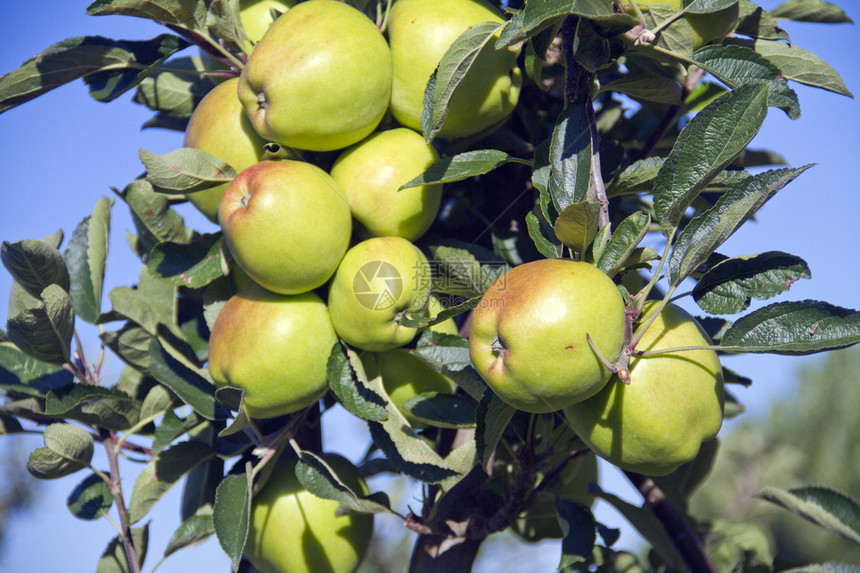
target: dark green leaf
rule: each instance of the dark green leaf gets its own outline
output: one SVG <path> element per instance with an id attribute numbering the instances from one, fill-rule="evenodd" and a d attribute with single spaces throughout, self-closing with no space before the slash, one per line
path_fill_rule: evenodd
<path id="1" fill-rule="evenodd" d="M 0 386 L 12 391 L 40 397 L 45 395 L 52 389 L 69 383 L 73 380 L 71 373 L 55 365 L 35 359 L 8 345 L 0 345 Z"/>
<path id="2" fill-rule="evenodd" d="M 655 213 L 666 234 L 676 228 L 687 208 L 710 180 L 726 167 L 731 161 L 753 138 L 762 124 L 767 113 L 767 92 L 762 86 L 746 85 L 721 96 L 698 114 L 684 127 L 671 152 L 659 171 L 653 188 Z"/>
<path id="3" fill-rule="evenodd" d="M 448 319 L 469 311 L 477 307 L 480 303 L 482 299 L 481 295 L 468 299 L 461 303 L 446 308 L 438 313 L 436 317 L 432 318 L 416 314 L 408 314 L 402 317 L 401 321 L 401 325 L 413 328 L 424 328 L 441 323 Z"/>
<path id="4" fill-rule="evenodd" d="M 151 184 L 141 178 L 131 183 L 121 191 L 117 193 L 128 205 L 131 210 L 133 219 L 138 232 L 138 246 L 147 252 L 155 245 L 161 242 L 173 242 L 182 243 L 191 241 L 193 232 L 185 226 L 182 217 L 170 208 L 169 200 L 165 195 L 155 192 Z"/>
<path id="5" fill-rule="evenodd" d="M 31 475 L 39 479 L 55 479 L 68 475 L 86 467 L 91 461 L 94 451 L 92 435 L 80 427 L 64 423 L 55 423 L 46 427 L 43 435 L 45 447 L 39 448 L 31 453 L 27 463 L 27 469 Z"/>
<path id="6" fill-rule="evenodd" d="M 102 427 L 113 430 L 127 430 L 139 422 L 140 404 L 134 400 L 124 392 L 110 388 L 80 383 L 74 383 L 54 389 L 47 394 L 45 404 L 46 415 L 76 420 L 89 425 Z"/>
<path id="7" fill-rule="evenodd" d="M 647 233 L 650 225 L 650 216 L 638 211 L 629 216 L 616 227 L 610 240 L 600 253 L 596 265 L 601 270 L 609 276 L 612 277 L 620 271 L 630 259 L 638 245 Z"/>
<path id="8" fill-rule="evenodd" d="M 125 550 L 122 536 L 120 535 L 112 539 L 106 548 L 98 562 L 96 573 L 130 573 L 130 569 L 127 556 Z M 141 570 L 148 548 L 148 528 L 149 524 L 147 523 L 143 527 L 131 529 L 132 540 L 136 553 L 139 566 L 138 570 Z"/>
<path id="9" fill-rule="evenodd" d="M 75 487 L 67 499 L 66 503 L 68 508 L 75 517 L 85 520 L 93 520 L 107 515 L 109 510 L 113 503 L 113 496 L 109 486 L 99 475 L 91 474 Z"/>
<path id="10" fill-rule="evenodd" d="M 146 106 L 154 111 L 159 112 L 159 117 L 185 119 L 191 116 L 196 106 L 213 87 L 212 81 L 207 77 L 203 77 L 188 72 L 205 70 L 205 66 L 199 57 L 173 58 L 160 67 L 164 69 L 169 69 L 178 71 L 162 71 L 151 74 L 138 85 L 133 101 Z"/>
<path id="11" fill-rule="evenodd" d="M 539 252 L 546 258 L 559 258 L 562 256 L 564 247 L 555 234 L 553 227 L 548 223 L 539 209 L 536 208 L 526 215 L 527 230 L 535 245 Z"/>
<path id="12" fill-rule="evenodd" d="M 749 0 L 741 0 L 740 4 L 739 15 L 740 18 L 735 28 L 735 34 L 745 35 L 754 38 L 777 40 L 777 39 L 790 40 L 788 33 L 780 28 L 776 19 L 762 8 Z"/>
<path id="13" fill-rule="evenodd" d="M 228 418 L 227 414 L 215 399 L 215 387 L 206 378 L 201 375 L 201 371 L 183 363 L 175 357 L 176 351 L 165 338 L 153 338 L 150 345 L 150 350 L 152 357 L 150 372 L 152 376 L 169 388 L 187 404 L 204 417 L 211 420 Z"/>
<path id="14" fill-rule="evenodd" d="M 189 243 L 179 243 L 167 242 L 159 244 L 152 250 L 147 265 L 153 274 L 166 280 L 172 285 L 193 288 L 200 288 L 224 276 L 226 267 L 222 250 L 222 238 L 220 234 L 203 234 Z"/>
<path id="15" fill-rule="evenodd" d="M 87 15 L 112 15 L 116 14 L 149 19 L 161 24 L 177 26 L 193 31 L 206 30 L 207 16 L 207 2 L 198 0 L 191 2 L 172 0 L 96 0 L 87 7 Z"/>
<path id="16" fill-rule="evenodd" d="M 748 47 L 737 45 L 709 45 L 695 52 L 692 58 L 695 63 L 731 87 L 736 88 L 743 85 L 764 85 L 767 90 L 767 105 L 783 109 L 793 120 L 800 117 L 799 101 L 795 92 L 788 87 L 787 79 L 782 75 L 780 69 L 763 56 Z"/>
<path id="17" fill-rule="evenodd" d="M 153 335 L 134 323 L 129 321 L 119 331 L 106 331 L 101 334 L 101 339 L 107 347 L 126 363 L 143 371 L 148 371 L 151 362 L 150 345 Z"/>
<path id="18" fill-rule="evenodd" d="M 683 92 L 682 86 L 674 79 L 644 74 L 627 74 L 600 87 L 601 92 L 610 91 L 627 95 L 635 99 L 673 105 L 680 105 Z"/>
<path id="19" fill-rule="evenodd" d="M 860 503 L 846 494 L 838 490 L 821 486 L 806 486 L 783 490 L 772 486 L 768 486 L 759 491 L 755 495 L 783 507 L 820 526 L 847 539 L 855 544 L 860 545 Z"/>
<path id="20" fill-rule="evenodd" d="M 685 8 L 688 13 L 700 14 L 711 13 L 725 9 L 735 4 L 737 4 L 738 0 L 687 0 Z"/>
<path id="21" fill-rule="evenodd" d="M 20 422 L 14 417 L 0 413 L 0 435 L 5 435 L 23 432 L 24 430 Z"/>
<path id="22" fill-rule="evenodd" d="M 212 513 L 204 513 L 194 515 L 183 521 L 173 534 L 168 542 L 164 555 L 166 557 L 179 550 L 199 542 L 207 538 L 216 532 Z"/>
<path id="23" fill-rule="evenodd" d="M 372 440 L 381 450 L 396 469 L 406 475 L 426 483 L 438 483 L 456 474 L 431 447 L 417 436 L 404 419 L 398 423 L 391 420 L 395 419 L 390 416 L 388 421 L 382 423 L 369 421 L 368 423 Z"/>
<path id="24" fill-rule="evenodd" d="M 34 297 L 39 297 L 42 291 L 50 285 L 55 284 L 65 290 L 69 290 L 69 272 L 61 254 L 57 249 L 40 240 L 25 240 L 14 243 L 3 241 L 0 247 L 0 259 L 15 281 L 29 294 Z"/>
<path id="25" fill-rule="evenodd" d="M 207 513 L 211 514 L 214 504 L 217 487 L 224 476 L 224 460 L 219 457 L 214 457 L 195 466 L 189 473 L 184 483 L 180 513 L 181 518 L 185 520 L 199 514 Z M 212 447 L 216 447 L 218 436 L 215 432 L 215 428 L 210 426 L 205 429 L 206 440 Z M 196 439 L 200 439 L 199 434 Z"/>
<path id="26" fill-rule="evenodd" d="M 780 19 L 807 22 L 830 23 L 853 23 L 852 19 L 846 15 L 844 11 L 838 6 L 835 3 L 823 0 L 787 0 L 769 13 L 772 17 Z"/>
<path id="27" fill-rule="evenodd" d="M 564 536 L 561 544 L 562 554 L 558 569 L 563 569 L 577 563 L 583 562 L 591 556 L 596 539 L 596 522 L 590 510 L 586 506 L 556 496 L 555 507 L 559 523 Z"/>
<path id="28" fill-rule="evenodd" d="M 650 157 L 635 162 L 621 172 L 607 187 L 607 196 L 612 197 L 640 192 L 646 192 L 651 190 L 658 174 L 664 163 L 665 159 L 661 157 Z"/>
<path id="29" fill-rule="evenodd" d="M 349 511 L 363 513 L 390 513 L 391 509 L 387 504 L 383 504 L 363 496 L 361 491 L 354 491 L 339 477 L 334 469 L 322 458 L 310 452 L 303 451 L 295 467 L 296 476 L 300 484 L 310 492 L 319 497 L 336 501 Z"/>
<path id="30" fill-rule="evenodd" d="M 452 245 L 429 245 L 432 286 L 433 292 L 466 297 L 480 296 L 508 269 L 507 265 L 491 252 L 482 249 L 474 245 L 458 244 Z"/>
<path id="31" fill-rule="evenodd" d="M 90 323 L 96 323 L 101 312 L 101 303 L 106 261 L 108 252 L 111 216 L 111 208 L 115 200 L 103 197 L 97 201 L 91 215 L 79 223 L 64 254 L 65 261 L 70 273 L 71 287 L 69 291 L 77 316 Z"/>
<path id="32" fill-rule="evenodd" d="M 208 189 L 231 181 L 237 173 L 229 164 L 215 156 L 198 149 L 183 147 L 159 156 L 144 149 L 139 149 L 139 158 L 146 168 L 146 179 L 156 191 L 169 194 L 183 194 Z"/>
<path id="33" fill-rule="evenodd" d="M 421 334 L 416 344 L 415 352 L 429 360 L 452 371 L 460 371 L 470 366 L 469 345 L 468 341 L 461 336 L 427 330 Z"/>
<path id="34" fill-rule="evenodd" d="M 418 420 L 435 427 L 456 429 L 465 428 L 474 428 L 476 424 L 476 405 L 474 401 L 452 394 L 430 392 L 419 394 L 401 404 L 401 408 Z"/>
<path id="35" fill-rule="evenodd" d="M 757 212 L 759 208 L 779 191 L 812 165 L 794 169 L 772 170 L 743 180 L 720 197 L 714 206 L 691 220 L 676 241 L 669 262 L 669 280 L 673 285 L 677 285 L 707 259 L 720 245 Z"/>
<path id="36" fill-rule="evenodd" d="M 421 174 L 400 187 L 402 189 L 434 183 L 447 183 L 460 181 L 487 173 L 506 163 L 517 162 L 526 164 L 530 163 L 498 150 L 487 149 L 466 152 L 450 157 L 441 158 L 430 166 Z"/>
<path id="37" fill-rule="evenodd" d="M 722 337 L 721 346 L 730 347 L 736 352 L 787 354 L 809 354 L 849 346 L 860 342 L 860 311 L 843 308 L 824 302 L 806 301 L 775 303 L 757 310 L 737 320 Z"/>
<path id="38" fill-rule="evenodd" d="M 581 98 L 571 104 L 559 115 L 552 137 L 549 152 L 551 172 L 548 182 L 548 190 L 555 208 L 559 213 L 569 206 L 587 200 L 591 174 L 592 142 L 587 110 L 587 98 Z"/>
<path id="39" fill-rule="evenodd" d="M 70 363 L 70 346 L 74 331 L 74 311 L 71 299 L 66 291 L 55 283 L 45 288 L 41 294 L 42 303 L 38 307 L 25 310 L 7 321 L 7 337 L 20 349 L 33 358 L 55 364 Z"/>
<path id="40" fill-rule="evenodd" d="M 516 411 L 513 407 L 502 401 L 489 387 L 485 391 L 476 411 L 476 431 L 475 436 L 477 455 L 482 465 L 486 465 L 494 451 L 505 429 Z"/>
<path id="41" fill-rule="evenodd" d="M 600 204 L 595 201 L 582 201 L 569 205 L 561 210 L 554 226 L 554 230 L 557 237 L 566 247 L 580 254 L 584 253 L 597 234 L 600 209 Z"/>
<path id="42" fill-rule="evenodd" d="M 459 85 L 483 50 L 495 50 L 490 41 L 501 24 L 493 22 L 482 22 L 471 27 L 453 42 L 441 59 L 436 69 L 432 101 L 425 99 L 425 113 L 430 117 L 427 125 L 422 121 L 424 136 L 428 142 L 432 141 L 442 127 L 447 116 L 451 101 Z M 431 104 L 430 110 L 426 109 L 427 102 Z"/>
<path id="43" fill-rule="evenodd" d="M 227 476 L 217 488 L 213 519 L 216 535 L 221 546 L 230 558 L 235 572 L 238 568 L 248 534 L 250 521 L 252 481 L 251 472 L 251 465 L 249 461 L 246 465 L 246 473 Z"/>
<path id="44" fill-rule="evenodd" d="M 179 443 L 160 452 L 155 460 L 148 463 L 139 474 L 136 480 L 129 504 L 128 511 L 130 522 L 135 523 L 145 516 L 167 491 L 195 466 L 214 455 L 210 447 L 199 441 L 188 441 Z"/>
<path id="45" fill-rule="evenodd" d="M 729 314 L 739 312 L 748 308 L 751 298 L 766 299 L 788 290 L 795 281 L 804 278 L 812 278 L 807 263 L 799 257 L 778 251 L 770 251 L 756 255 L 727 259 L 720 262 L 707 271 L 699 281 L 693 291 L 693 298 L 701 308 L 712 314 Z"/>
<path id="46" fill-rule="evenodd" d="M 497 46 L 509 46 L 536 35 L 543 30 L 553 25 L 568 15 L 577 15 L 607 26 L 627 26 L 632 28 L 635 24 L 635 20 L 627 14 L 614 11 L 611 0 L 529 0 L 520 12 L 516 13 L 502 30 Z"/>
<path id="47" fill-rule="evenodd" d="M 344 347 L 340 342 L 336 342 L 332 348 L 327 364 L 327 376 L 330 387 L 344 407 L 351 413 L 365 420 L 381 421 L 386 419 L 385 399 L 371 390 L 367 385 L 367 376 L 362 365 L 354 351 Z"/>

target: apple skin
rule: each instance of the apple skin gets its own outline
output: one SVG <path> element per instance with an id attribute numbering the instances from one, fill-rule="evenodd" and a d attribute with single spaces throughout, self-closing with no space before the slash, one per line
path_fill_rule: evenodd
<path id="1" fill-rule="evenodd" d="M 434 325 L 429 326 L 428 330 L 444 334 L 459 335 L 459 330 L 453 317 Z M 441 302 L 436 296 L 431 294 L 428 306 L 428 316 L 434 319 L 443 310 L 445 310 L 445 306 Z"/>
<path id="2" fill-rule="evenodd" d="M 734 28 L 739 18 L 739 2 L 732 6 L 715 12 L 703 14 L 685 14 L 684 18 L 691 28 L 693 39 L 693 51 L 697 50 L 709 42 L 721 40 Z M 680 11 L 683 7 L 683 0 L 639 0 L 637 3 L 641 11 L 646 12 L 653 5 L 665 5 Z"/>
<path id="3" fill-rule="evenodd" d="M 245 32 L 252 46 L 249 46 L 249 52 L 253 49 L 252 45 L 257 44 L 274 21 L 271 16 L 273 10 L 284 13 L 297 4 L 295 0 L 240 0 L 240 19 Z"/>
<path id="4" fill-rule="evenodd" d="M 614 375 L 602 391 L 590 399 L 565 408 L 564 413 L 574 431 L 594 452 L 620 468 L 650 476 L 667 475 L 681 465 L 694 459 L 702 442 L 715 438 L 722 424 L 724 408 L 724 394 L 722 369 L 716 352 L 708 349 L 675 352 L 649 357 L 633 357 L 630 362 L 630 381 L 628 386 Z M 669 304 L 648 329 L 637 346 L 642 351 L 711 344 L 709 337 L 692 316 L 679 307 Z M 643 323 L 654 306 L 650 302 L 645 308 Z"/>
<path id="5" fill-rule="evenodd" d="M 337 184 L 327 173 L 312 164 L 294 160 L 261 161 L 241 172 L 228 186 L 219 205 L 219 217 L 225 242 L 232 256 L 253 281 L 274 292 L 282 294 L 296 294 L 309 291 L 322 285 L 331 277 L 349 245 L 352 221 L 348 204 Z"/>
<path id="6" fill-rule="evenodd" d="M 296 458 L 279 460 L 267 482 L 253 499 L 249 531 L 244 554 L 260 573 L 351 573 L 358 568 L 370 544 L 373 532 L 374 518 L 372 514 L 350 514 L 335 516 L 339 502 L 318 497 L 304 488 L 295 476 Z M 343 457 L 333 454 L 324 454 L 323 458 L 335 471 L 340 479 L 354 491 L 367 494 L 367 487 L 352 464 Z"/>
<path id="7" fill-rule="evenodd" d="M 332 322 L 339 337 L 346 343 L 359 349 L 380 352 L 392 349 L 408 343 L 416 336 L 417 329 L 400 325 L 399 318 L 408 312 L 426 316 L 430 289 L 430 267 L 424 254 L 408 240 L 398 237 L 376 237 L 360 242 L 347 252 L 330 283 L 328 300 Z M 392 296 L 386 299 L 376 297 L 387 290 Z"/>
<path id="8" fill-rule="evenodd" d="M 288 296 L 272 293 L 258 286 L 253 286 L 231 297 L 219 313 L 210 333 L 208 370 L 218 386 L 231 386 L 245 390 L 243 402 L 246 413 L 253 418 L 272 418 L 305 408 L 320 399 L 327 391 L 326 363 L 331 350 L 337 339 L 324 302 L 314 292 Z"/>
<path id="9" fill-rule="evenodd" d="M 611 374 L 588 344 L 586 333 L 607 360 L 613 361 L 618 358 L 624 341 L 625 307 L 621 295 L 613 282 L 605 273 L 585 262 L 556 259 L 542 259 L 517 266 L 505 273 L 488 289 L 472 316 L 470 328 L 470 355 L 475 369 L 501 399 L 515 408 L 534 413 L 552 412 L 597 394 Z"/>
<path id="10" fill-rule="evenodd" d="M 449 47 L 466 30 L 483 21 L 503 23 L 504 19 L 494 8 L 480 0 L 398 0 L 391 9 L 388 25 L 394 76 L 392 86 L 391 109 L 396 120 L 404 126 L 420 131 L 425 89 L 428 80 Z M 448 115 L 437 136 L 445 138 L 459 138 L 475 134 L 505 119 L 513 110 L 517 103 L 522 83 L 522 75 L 516 64 L 518 49 L 495 50 L 492 38 L 479 55 L 452 99 Z"/>
<path id="11" fill-rule="evenodd" d="M 400 186 L 419 175 L 439 158 L 435 148 L 425 142 L 423 136 L 409 129 L 398 128 L 373 134 L 361 142 L 344 151 L 335 162 L 330 172 L 331 176 L 340 184 L 350 204 L 354 218 L 360 223 L 359 232 L 364 238 L 375 236 L 398 236 L 413 241 L 425 233 L 435 219 L 439 209 L 443 189 L 441 184 L 426 185 L 399 190 Z"/>
<path id="12" fill-rule="evenodd" d="M 258 133 L 265 138 L 288 147 L 314 151 L 329 151 L 344 148 L 363 139 L 373 131 L 387 110 L 391 86 L 391 63 L 388 45 L 376 26 L 361 12 L 347 4 L 332 0 L 310 0 L 296 5 L 278 19 L 256 45 L 241 74 L 238 93 L 247 114 Z"/>
<path id="13" fill-rule="evenodd" d="M 237 173 L 260 160 L 266 141 L 258 135 L 244 113 L 243 107 L 237 96 L 238 78 L 233 78 L 217 85 L 204 96 L 195 109 L 186 128 L 184 146 L 201 150 L 213 155 L 229 164 Z M 188 200 L 212 222 L 217 223 L 218 204 L 228 184 L 221 185 L 186 195 Z"/>
<path id="14" fill-rule="evenodd" d="M 425 424 L 418 420 L 402 409 L 402 404 L 421 393 L 434 392 L 442 394 L 452 394 L 455 390 L 455 385 L 453 381 L 438 372 L 404 349 L 396 348 L 388 351 L 374 354 L 375 368 L 371 365 L 373 376 L 381 375 L 383 386 L 392 402 L 410 423 L 413 428 L 424 428 Z M 367 373 L 370 378 L 372 373 Z"/>

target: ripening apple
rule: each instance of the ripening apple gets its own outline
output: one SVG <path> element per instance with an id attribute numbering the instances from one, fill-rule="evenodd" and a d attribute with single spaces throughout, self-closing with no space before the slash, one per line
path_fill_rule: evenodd
<path id="1" fill-rule="evenodd" d="M 214 87 L 200 102 L 195 109 L 186 128 L 184 146 L 201 150 L 215 156 L 229 164 L 237 173 L 260 160 L 266 142 L 258 135 L 245 115 L 237 94 L 238 78 L 232 78 Z M 218 206 L 228 183 L 224 183 L 215 187 L 188 194 L 189 201 L 211 221 L 217 223 Z"/>
<path id="2" fill-rule="evenodd" d="M 425 89 L 431 75 L 448 49 L 461 34 L 475 25 L 487 21 L 503 24 L 504 20 L 497 10 L 482 0 L 398 0 L 391 9 L 388 26 L 393 68 L 391 110 L 396 120 L 404 126 L 420 131 Z M 447 117 L 438 135 L 445 138 L 457 138 L 474 134 L 503 120 L 512 112 L 518 101 L 523 77 L 516 63 L 518 48 L 495 50 L 495 38 L 491 38 L 478 55 L 465 78 L 459 85 L 451 102 Z"/>
<path id="3" fill-rule="evenodd" d="M 260 573 L 352 573 L 358 568 L 370 544 L 373 531 L 374 518 L 372 514 L 351 514 L 337 515 L 339 502 L 316 496 L 301 485 L 295 475 L 296 459 L 279 460 L 263 489 L 253 498 L 249 530 L 244 552 L 248 559 Z M 357 493 L 367 494 L 367 487 L 357 470 L 348 460 L 335 454 L 325 454 L 323 458 L 345 485 Z"/>
<path id="4" fill-rule="evenodd" d="M 442 193 L 442 184 L 429 184 L 400 190 L 401 186 L 422 173 L 439 158 L 434 146 L 427 144 L 422 136 L 411 129 L 398 128 L 376 133 L 344 151 L 335 162 L 330 172 L 331 176 L 339 183 L 349 202 L 354 217 L 363 236 L 398 236 L 413 241 L 423 235 L 435 219 L 439 209 Z"/>
<path id="5" fill-rule="evenodd" d="M 625 308 L 620 292 L 609 276 L 586 262 L 557 259 L 542 259 L 517 266 L 502 275 L 486 292 L 472 316 L 470 330 L 470 356 L 475 369 L 501 399 L 515 408 L 534 413 L 555 411 L 594 395 L 604 386 L 610 374 L 586 340 L 588 334 L 603 356 L 610 361 L 617 360 L 624 342 Z"/>
<path id="6" fill-rule="evenodd" d="M 325 172 L 312 164 L 294 160 L 261 161 L 239 173 L 226 190 L 219 205 L 219 217 L 225 242 L 232 256 L 253 281 L 274 292 L 288 294 L 307 292 L 324 284 L 333 274 L 349 245 L 352 221 L 349 206 L 337 183 Z"/>
<path id="7" fill-rule="evenodd" d="M 217 385 L 234 387 L 244 390 L 243 404 L 246 412 L 251 418 L 268 418 L 283 415 L 305 408 L 320 399 L 327 391 L 326 363 L 331 350 L 337 339 L 325 304 L 314 292 L 288 296 L 273 293 L 255 285 L 232 296 L 218 314 L 210 335 L 208 369 Z"/>
<path id="8" fill-rule="evenodd" d="M 257 132 L 266 139 L 293 148 L 316 151 L 329 151 L 344 148 L 365 138 L 374 130 L 387 110 L 391 87 L 391 64 L 389 47 L 375 24 L 361 12 L 348 4 L 332 0 L 310 0 L 298 4 L 276 20 L 256 46 L 241 74 L 238 93 L 247 114 Z"/>
<path id="9" fill-rule="evenodd" d="M 430 266 L 424 254 L 408 240 L 398 237 L 376 237 L 361 242 L 348 250 L 330 283 L 328 301 L 333 324 L 338 335 L 344 342 L 359 349 L 380 352 L 407 344 L 416 336 L 417 329 L 400 324 L 402 317 L 409 313 L 426 316 L 430 289 Z"/>
<path id="10" fill-rule="evenodd" d="M 665 475 L 695 458 L 702 442 L 715 438 L 723 421 L 724 396 L 722 367 L 715 351 L 708 349 L 687 350 L 631 359 L 629 386 L 614 375 L 601 392 L 592 398 L 565 408 L 564 413 L 574 431 L 594 452 L 620 468 L 651 476 Z M 637 346 L 637 350 L 645 351 L 694 346 L 708 346 L 712 341 L 695 319 L 679 307 L 669 304 L 645 333 Z M 656 311 L 652 302 L 644 308 L 642 322 L 647 321 L 649 311 Z"/>
<path id="11" fill-rule="evenodd" d="M 693 50 L 697 50 L 706 44 L 713 41 L 721 41 L 735 26 L 739 17 L 739 2 L 716 12 L 699 14 L 687 13 L 683 16 L 683 20 L 690 26 L 693 38 Z M 677 11 L 683 9 L 683 0 L 638 0 L 637 4 L 642 12 L 647 12 L 652 5 L 666 5 Z"/>

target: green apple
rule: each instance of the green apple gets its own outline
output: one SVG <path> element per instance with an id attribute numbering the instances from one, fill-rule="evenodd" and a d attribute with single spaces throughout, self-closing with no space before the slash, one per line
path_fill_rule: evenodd
<path id="1" fill-rule="evenodd" d="M 590 399 L 565 408 L 564 413 L 573 429 L 594 452 L 620 468 L 651 476 L 665 475 L 696 457 L 702 443 L 715 437 L 722 424 L 724 399 L 722 367 L 715 351 L 708 349 L 696 349 L 631 359 L 629 385 L 614 376 L 601 392 Z M 647 351 L 681 347 L 711 345 L 711 340 L 695 319 L 676 305 L 668 305 L 643 335 L 636 350 Z M 648 311 L 656 310 L 650 302 L 646 307 L 644 321 L 648 319 Z"/>
<path id="2" fill-rule="evenodd" d="M 417 329 L 402 325 L 400 320 L 407 312 L 426 316 L 430 289 L 430 266 L 424 254 L 408 240 L 398 237 L 375 237 L 357 244 L 347 252 L 330 283 L 328 301 L 333 324 L 338 335 L 345 343 L 360 349 L 380 352 L 408 344 L 417 333 Z"/>
<path id="3" fill-rule="evenodd" d="M 516 266 L 500 277 L 487 291 L 472 315 L 470 329 L 470 355 L 475 369 L 501 399 L 515 408 L 534 413 L 555 411 L 594 395 L 604 386 L 611 374 L 587 342 L 587 334 L 603 356 L 611 362 L 618 358 L 624 342 L 625 306 L 619 290 L 606 274 L 588 263 L 561 259 L 543 259 Z"/>
<path id="4" fill-rule="evenodd" d="M 504 20 L 498 11 L 481 0 L 398 0 L 391 9 L 388 26 L 393 67 L 391 110 L 398 123 L 420 132 L 426 84 L 449 47 L 465 31 L 475 25 L 487 21 L 503 24 Z M 438 135 L 447 138 L 463 137 L 477 133 L 505 119 L 513 110 L 518 100 L 523 77 L 516 63 L 518 49 L 495 49 L 492 38 L 481 51 L 452 99 L 447 117 Z"/>
<path id="5" fill-rule="evenodd" d="M 399 190 L 401 186 L 424 172 L 426 168 L 438 160 L 438 154 L 433 146 L 427 144 L 422 136 L 411 129 L 399 128 L 373 134 L 361 142 L 344 151 L 335 162 L 330 172 L 332 177 L 339 183 L 347 197 L 354 217 L 360 224 L 360 232 L 365 236 L 398 236 L 413 241 L 422 236 L 434 221 L 439 209 L 442 193 L 442 184 L 431 184 Z"/>
<path id="6" fill-rule="evenodd" d="M 400 348 L 396 348 L 388 351 L 375 354 L 376 367 L 373 372 L 374 376 L 381 375 L 383 386 L 392 402 L 403 414 L 414 428 L 423 428 L 424 424 L 402 409 L 403 404 L 419 394 L 430 392 L 434 392 L 442 394 L 452 394 L 456 388 L 453 381 L 435 370 L 426 364 L 419 358 Z"/>
<path id="7" fill-rule="evenodd" d="M 305 408 L 320 399 L 328 389 L 326 363 L 332 347 L 337 340 L 325 303 L 314 292 L 288 296 L 272 293 L 258 286 L 253 286 L 232 296 L 219 313 L 210 333 L 208 369 L 217 386 L 230 386 L 244 390 L 243 402 L 246 413 L 253 418 L 268 418 L 283 415 Z"/>
<path id="8" fill-rule="evenodd" d="M 434 325 L 427 328 L 431 331 L 444 334 L 459 335 L 459 330 L 453 317 Z M 435 295 L 431 295 L 429 300 L 428 309 L 428 316 L 434 319 L 445 307 Z"/>
<path id="9" fill-rule="evenodd" d="M 215 156 L 229 164 L 237 173 L 260 160 L 266 142 L 256 133 L 247 117 L 237 96 L 238 78 L 232 78 L 216 86 L 206 94 L 195 109 L 186 128 L 184 146 L 201 150 Z M 218 205 L 227 187 L 227 183 L 186 195 L 190 202 L 208 218 L 217 224 Z"/>
<path id="10" fill-rule="evenodd" d="M 683 19 L 690 26 L 693 38 L 693 50 L 697 50 L 706 44 L 713 41 L 721 41 L 727 34 L 733 30 L 739 18 L 739 2 L 715 12 L 700 14 L 688 13 L 684 15 Z M 654 5 L 667 5 L 678 12 L 683 8 L 683 0 L 636 0 L 641 11 L 646 12 Z M 670 28 L 677 24 L 671 24 Z"/>
<path id="11" fill-rule="evenodd" d="M 339 502 L 318 497 L 304 488 L 298 481 L 295 474 L 296 458 L 280 460 L 262 489 L 253 498 L 249 531 L 244 551 L 247 558 L 260 573 L 352 573 L 358 568 L 370 544 L 373 531 L 374 518 L 372 514 L 351 514 L 337 515 Z M 327 454 L 322 457 L 334 470 L 343 483 L 356 492 L 367 493 L 367 487 L 354 466 L 342 456 Z"/>
<path id="12" fill-rule="evenodd" d="M 294 160 L 261 161 L 244 170 L 230 183 L 219 204 L 219 216 L 225 243 L 235 260 L 253 281 L 272 291 L 283 294 L 295 294 L 309 291 L 322 285 L 331 277 L 349 245 L 352 221 L 348 203 L 336 182 L 325 172 L 312 164 Z"/>
<path id="13" fill-rule="evenodd" d="M 279 13 L 285 13 L 296 4 L 296 0 L 240 0 L 240 21 L 250 43 L 253 45 L 257 44 L 274 21 L 273 17 L 273 11 Z"/>
<path id="14" fill-rule="evenodd" d="M 311 0 L 298 4 L 276 20 L 256 46 L 241 74 L 238 92 L 246 113 L 257 131 L 265 138 L 288 147 L 316 151 L 329 151 L 344 148 L 363 139 L 373 131 L 387 110 L 391 87 L 391 63 L 388 45 L 376 26 L 361 12 L 347 4 L 333 0 Z"/>

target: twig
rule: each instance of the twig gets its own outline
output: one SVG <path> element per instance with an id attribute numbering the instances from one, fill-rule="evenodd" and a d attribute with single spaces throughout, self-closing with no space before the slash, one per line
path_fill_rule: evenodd
<path id="1" fill-rule="evenodd" d="M 115 433 L 100 429 L 105 446 L 110 468 L 110 487 L 117 509 L 120 520 L 121 535 L 124 547 L 129 563 L 129 573 L 141 573 L 140 565 L 131 533 L 127 511 L 122 491 L 117 450 L 115 446 L 116 438 Z"/>

